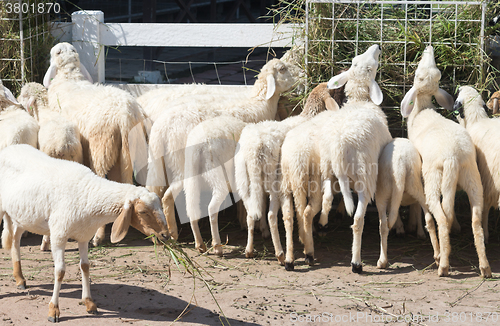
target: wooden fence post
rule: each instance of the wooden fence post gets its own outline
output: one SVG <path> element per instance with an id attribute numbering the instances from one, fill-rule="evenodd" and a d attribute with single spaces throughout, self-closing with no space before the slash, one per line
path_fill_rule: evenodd
<path id="1" fill-rule="evenodd" d="M 79 54 L 81 63 L 86 67 L 95 82 L 104 83 L 105 79 L 105 55 L 104 46 L 101 41 L 100 32 L 100 27 L 104 20 L 104 13 L 101 11 L 78 11 L 73 13 L 72 14 L 72 43 Z"/>

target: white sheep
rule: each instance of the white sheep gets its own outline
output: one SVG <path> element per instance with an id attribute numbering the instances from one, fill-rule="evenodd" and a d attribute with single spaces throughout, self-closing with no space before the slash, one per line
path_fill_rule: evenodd
<path id="1" fill-rule="evenodd" d="M 225 100 L 216 95 L 209 99 L 198 100 L 196 99 L 183 105 L 175 106 L 161 114 L 152 126 L 149 142 L 149 159 L 147 181 L 146 185 L 156 192 L 155 187 L 160 187 L 167 184 L 167 179 L 163 172 L 163 166 L 161 158 L 163 157 L 167 171 L 169 186 L 162 199 L 162 203 L 172 237 L 177 238 L 177 230 L 174 211 L 174 200 L 183 188 L 185 151 L 186 141 L 189 133 L 196 125 L 208 119 L 223 115 L 233 116 L 245 122 L 258 122 L 264 120 L 270 120 L 275 117 L 280 94 L 290 89 L 295 82 L 288 69 L 288 65 L 283 63 L 278 59 L 274 59 L 264 65 L 253 87 L 252 95 L 245 94 Z"/>
<path id="2" fill-rule="evenodd" d="M 79 163 L 83 163 L 82 148 L 80 140 L 80 134 L 75 124 L 66 119 L 58 112 L 52 111 L 48 106 L 48 97 L 47 90 L 43 85 L 33 82 L 24 85 L 21 90 L 18 100 L 38 122 L 39 126 L 38 139 L 38 145 L 39 149 L 51 157 L 73 161 Z M 41 248 L 42 251 L 49 250 L 49 236 L 44 236 L 42 241 Z"/>
<path id="3" fill-rule="evenodd" d="M 37 119 L 40 129 L 38 134 L 40 150 L 52 157 L 73 161 L 83 163 L 82 152 L 82 147 L 80 141 L 80 134 L 75 124 L 65 118 L 58 112 L 52 111 L 48 106 L 48 96 L 46 88 L 40 84 L 34 82 L 23 85 L 18 100 Z"/>
<path id="4" fill-rule="evenodd" d="M 0 79 L 0 150 L 10 145 L 17 144 L 28 144 L 36 148 L 38 144 L 38 134 L 39 126 L 35 119 L 26 112 L 21 104 L 20 105 L 11 92 L 4 85 Z"/>
<path id="5" fill-rule="evenodd" d="M 223 252 L 218 227 L 218 213 L 229 192 L 235 192 L 234 171 L 234 156 L 240 135 L 246 123 L 232 116 L 226 116 L 222 115 L 202 122 L 192 129 L 187 138 L 185 151 L 184 190 L 186 197 L 186 211 L 190 221 L 195 241 L 195 248 L 201 252 L 205 252 L 206 248 L 198 226 L 198 220 L 203 217 L 200 206 L 203 190 L 208 189 L 211 193 L 211 198 L 208 207 L 208 213 L 212 236 L 212 244 L 215 254 L 222 256 Z M 230 201 L 226 207 L 234 203 Z"/>
<path id="6" fill-rule="evenodd" d="M 75 239 L 78 243 L 80 258 L 80 269 L 82 273 L 82 299 L 88 313 L 97 314 L 97 308 L 91 297 L 89 272 L 88 243 L 98 228 L 113 221 L 111 236 L 112 243 L 120 241 L 124 238 L 130 225 L 147 235 L 156 235 L 163 238 L 167 235 L 165 218 L 162 212 L 159 198 L 154 194 L 141 187 L 113 182 L 97 176 L 87 167 L 73 162 L 51 158 L 44 153 L 27 145 L 12 145 L 0 151 L 0 214 L 3 218 L 4 224 L 2 235 L 2 245 L 4 249 L 11 249 L 13 272 L 17 286 L 21 289 L 26 289 L 26 281 L 22 273 L 20 259 L 20 239 L 25 230 L 36 234 L 50 235 L 52 254 L 55 266 L 54 270 L 55 282 L 53 294 L 49 304 L 48 320 L 56 323 L 60 317 L 59 298 L 60 287 L 65 273 L 64 251 L 68 238 Z"/>
<path id="7" fill-rule="evenodd" d="M 328 221 L 328 215 L 333 197 L 333 190 L 342 192 L 347 214 L 352 215 L 354 208 L 350 185 L 357 191 L 359 199 L 353 226 L 353 255 L 351 263 L 355 272 L 362 272 L 360 252 L 361 248 L 361 238 L 366 208 L 369 202 L 374 196 L 378 171 L 377 166 L 379 155 L 383 147 L 392 140 L 385 115 L 378 106 L 382 101 L 383 95 L 375 80 L 381 46 L 373 45 L 364 53 L 355 57 L 349 70 L 333 77 L 328 83 L 328 88 L 338 88 L 344 85 L 347 101 L 339 111 L 321 113 L 304 125 L 304 130 L 293 129 L 288 133 L 282 148 L 282 169 L 285 200 L 282 208 L 287 240 L 285 266 L 286 270 L 293 270 L 294 266 L 292 231 L 293 227 L 293 210 L 291 206 L 291 192 L 295 202 L 296 212 L 299 228 L 299 237 L 304 244 L 305 261 L 309 264 L 314 264 L 314 249 L 312 233 L 312 223 L 314 215 L 322 208 L 320 225 L 324 226 Z"/>
<path id="8" fill-rule="evenodd" d="M 461 187 L 468 195 L 472 213 L 472 226 L 475 245 L 479 259 L 479 268 L 483 277 L 491 277 L 491 270 L 485 253 L 484 236 L 482 225 L 483 191 L 481 180 L 476 161 L 476 152 L 471 137 L 464 127 L 444 117 L 435 111 L 432 101 L 433 95 L 439 104 L 449 110 L 453 107 L 453 98 L 445 91 L 439 88 L 441 73 L 437 67 L 434 58 L 434 51 L 432 46 L 427 46 L 415 72 L 414 85 L 405 96 L 401 104 L 401 112 L 404 117 L 408 117 L 408 137 L 415 146 L 422 157 L 422 173 L 424 181 L 424 190 L 428 207 L 437 222 L 439 238 L 439 247 L 434 246 L 434 257 L 438 266 L 438 276 L 447 276 L 449 269 L 449 255 L 451 250 L 449 234 L 454 216 L 454 204 L 457 185 Z M 435 231 L 429 229 L 431 240 L 435 235 Z"/>
<path id="9" fill-rule="evenodd" d="M 399 207 L 418 204 L 417 209 L 421 206 L 424 211 L 427 224 L 434 228 L 434 221 L 427 208 L 422 181 L 421 168 L 421 159 L 417 150 L 409 140 L 405 138 L 396 138 L 385 146 L 380 156 L 378 163 L 378 170 L 377 189 L 375 195 L 376 204 L 379 215 L 381 246 L 380 257 L 377 263 L 377 268 L 386 268 L 388 263 L 387 254 L 387 239 L 389 231 L 395 225 L 397 221 L 401 222 L 398 217 Z M 417 231 L 420 238 L 425 238 L 420 214 L 410 215 L 410 218 L 416 218 Z M 387 215 L 387 210 L 389 210 L 389 218 Z"/>
<path id="10" fill-rule="evenodd" d="M 131 143 L 143 145 L 137 155 L 141 157 L 147 157 L 146 143 L 135 138 L 142 136 L 142 127 L 139 133 L 132 132 L 144 119 L 143 111 L 133 96 L 127 92 L 111 86 L 95 85 L 85 78 L 85 69 L 81 66 L 78 54 L 73 46 L 68 43 L 59 43 L 51 49 L 51 64 L 44 78 L 44 85 L 48 87 L 49 107 L 55 111 L 60 111 L 62 115 L 75 123 L 80 133 L 83 152 L 83 161 L 85 165 L 90 167 L 97 175 L 121 182 L 128 183 L 133 183 L 133 165 L 129 145 Z M 94 245 L 98 245 L 104 237 L 104 228 L 101 228 L 94 239 Z"/>
<path id="11" fill-rule="evenodd" d="M 244 204 L 247 212 L 248 239 L 245 254 L 247 258 L 253 257 L 253 234 L 255 221 L 261 221 L 266 207 L 266 196 L 269 196 L 269 205 L 268 220 L 275 249 L 275 254 L 280 264 L 284 264 L 284 255 L 281 245 L 277 225 L 277 215 L 281 202 L 281 175 L 279 166 L 281 147 L 288 131 L 300 125 L 324 110 L 339 110 L 338 104 L 332 97 L 334 91 L 327 90 L 326 83 L 322 83 L 315 87 L 308 97 L 301 114 L 297 116 L 290 117 L 282 121 L 265 121 L 255 124 L 250 124 L 243 129 L 239 142 L 239 147 L 235 159 L 236 186 Z"/>
<path id="12" fill-rule="evenodd" d="M 156 121 L 163 111 L 167 110 L 171 107 L 173 102 L 177 104 L 188 101 L 192 101 L 193 97 L 198 97 L 202 98 L 207 95 L 210 98 L 217 94 L 218 96 L 226 98 L 237 97 L 252 91 L 245 87 L 235 87 L 228 91 L 227 88 L 222 88 L 217 85 L 195 84 L 187 84 L 176 87 L 162 87 L 151 90 L 143 94 L 136 99 L 139 103 L 152 123 Z M 305 73 L 301 66 L 304 55 L 304 46 L 295 46 L 285 52 L 280 60 L 288 64 L 290 72 L 295 79 L 300 80 L 296 87 L 299 91 L 303 91 L 305 87 L 304 85 Z"/>
<path id="13" fill-rule="evenodd" d="M 500 120 L 496 118 L 489 119 L 484 107 L 484 102 L 478 92 L 473 88 L 469 86 L 464 86 L 459 88 L 459 93 L 454 106 L 454 112 L 459 111 L 459 118 L 460 122 L 467 130 L 476 148 L 477 163 L 483 187 L 483 195 L 484 199 L 482 215 L 482 223 L 484 234 L 485 244 L 488 240 L 488 218 L 490 207 L 498 208 L 500 203 L 500 148 L 495 140 L 500 136 Z"/>

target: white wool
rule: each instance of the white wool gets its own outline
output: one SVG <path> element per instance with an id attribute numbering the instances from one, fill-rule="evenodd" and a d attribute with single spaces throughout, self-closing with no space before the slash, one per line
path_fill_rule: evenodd
<path id="1" fill-rule="evenodd" d="M 141 187 L 113 182 L 97 176 L 88 168 L 78 163 L 55 159 L 36 149 L 24 144 L 10 146 L 0 151 L 0 216 L 3 216 L 4 226 L 2 234 L 2 244 L 5 249 L 11 249 L 14 274 L 18 287 L 25 289 L 26 281 L 22 274 L 20 260 L 20 239 L 24 231 L 50 236 L 54 265 L 55 282 L 53 294 L 49 304 L 49 320 L 55 321 L 59 320 L 59 293 L 65 270 L 64 254 L 66 243 L 70 237 L 78 242 L 82 275 L 82 299 L 89 313 L 96 313 L 97 309 L 90 294 L 89 262 L 88 257 L 88 243 L 98 228 L 110 222 L 114 222 L 111 235 L 111 242 L 121 241 L 131 225 L 148 235 L 154 234 L 162 237 L 166 235 L 166 221 L 162 212 L 159 198 Z"/>
<path id="2" fill-rule="evenodd" d="M 375 197 L 380 223 L 381 249 L 380 257 L 377 264 L 377 268 L 386 268 L 388 263 L 387 254 L 387 237 L 390 229 L 398 223 L 402 223 L 399 217 L 399 206 L 417 205 L 417 214 L 413 217 L 410 213 L 410 219 L 414 218 L 416 221 L 411 221 L 418 229 L 418 237 L 425 238 L 421 220 L 420 207 L 424 210 L 427 219 L 432 219 L 425 202 L 425 198 L 422 181 L 421 168 L 422 163 L 418 151 L 408 139 L 404 138 L 396 138 L 385 146 L 380 156 L 378 164 L 378 173 L 377 188 Z"/>
<path id="3" fill-rule="evenodd" d="M 264 66 L 250 94 L 246 92 L 228 99 L 222 99 L 216 94 L 209 99 L 204 97 L 203 101 L 196 97 L 191 101 L 175 106 L 162 113 L 153 125 L 149 140 L 149 157 L 147 185 L 157 193 L 162 193 L 158 188 L 166 185 L 167 181 L 163 173 L 162 156 L 169 174 L 168 179 L 169 188 L 163 197 L 163 203 L 169 223 L 169 227 L 174 224 L 173 200 L 182 189 L 182 184 L 184 176 L 184 161 L 185 155 L 184 150 L 189 132 L 197 125 L 203 121 L 223 115 L 228 115 L 239 119 L 244 122 L 256 122 L 273 119 L 276 115 L 277 105 L 281 93 L 291 88 L 295 82 L 288 70 L 288 66 L 277 59 L 273 59 Z M 171 233 L 175 238 L 176 232 L 171 229 Z"/>
<path id="4" fill-rule="evenodd" d="M 427 204 L 438 225 L 439 246 L 435 231 L 427 225 L 434 249 L 434 257 L 438 266 L 438 276 L 447 276 L 449 269 L 449 256 L 451 249 L 449 235 L 449 231 L 454 220 L 454 203 L 457 186 L 461 187 L 468 195 L 472 211 L 472 225 L 481 274 L 486 277 L 491 277 L 491 271 L 485 252 L 483 231 L 482 226 L 483 190 L 476 162 L 476 152 L 471 137 L 464 127 L 444 117 L 435 111 L 432 102 L 433 95 L 439 104 L 450 110 L 453 105 L 453 98 L 438 86 L 441 74 L 434 60 L 434 52 L 432 46 L 428 46 L 425 51 L 415 73 L 414 85 L 405 96 L 401 105 L 402 116 L 408 116 L 408 137 L 420 153 L 422 160 L 422 173 L 424 181 L 424 188 Z"/>
<path id="5" fill-rule="evenodd" d="M 476 149 L 477 159 L 477 163 L 483 188 L 483 194 L 484 200 L 482 216 L 485 242 L 488 240 L 488 218 L 490 207 L 497 208 L 500 206 L 500 147 L 497 140 L 500 135 L 500 120 L 497 118 L 489 118 L 484 108 L 484 102 L 478 92 L 474 88 L 467 86 L 459 88 L 459 93 L 455 103 L 456 108 L 461 107 L 460 109 L 464 117 L 461 121 L 470 135 Z"/>

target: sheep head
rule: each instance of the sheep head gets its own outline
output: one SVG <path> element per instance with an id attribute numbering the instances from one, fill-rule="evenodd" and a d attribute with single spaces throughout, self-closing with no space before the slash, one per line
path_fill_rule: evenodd
<path id="1" fill-rule="evenodd" d="M 293 46 L 282 56 L 280 60 L 285 63 L 289 64 L 289 68 L 291 73 L 294 78 L 298 81 L 294 91 L 300 94 L 304 92 L 306 87 L 306 71 L 302 68 L 305 54 L 305 47 L 302 45 L 298 46 Z"/>
<path id="2" fill-rule="evenodd" d="M 31 82 L 24 85 L 21 90 L 18 100 L 24 107 L 28 112 L 38 120 L 38 110 L 39 106 L 48 106 L 48 97 L 47 90 L 44 86 L 40 84 L 35 82 Z"/>
<path id="3" fill-rule="evenodd" d="M 476 121 L 481 118 L 488 118 L 485 107 L 486 107 L 484 102 L 477 90 L 472 87 L 468 86 L 463 86 L 459 88 L 459 92 L 456 100 L 453 107 L 454 113 L 461 124 L 465 127 L 468 123 L 472 123 Z"/>
<path id="4" fill-rule="evenodd" d="M 51 82 L 51 81 L 56 75 L 58 70 L 65 68 L 71 70 L 74 74 L 73 70 L 78 69 L 82 76 L 88 80 L 92 83 L 93 81 L 89 73 L 84 66 L 80 62 L 79 56 L 74 46 L 66 42 L 56 44 L 51 50 L 50 53 L 51 56 L 50 61 L 50 66 L 45 75 L 43 81 L 43 85 L 48 88 Z"/>
<path id="5" fill-rule="evenodd" d="M 124 238 L 128 231 L 129 226 L 132 226 L 147 236 L 154 235 L 163 240 L 167 239 L 169 234 L 166 225 L 166 220 L 162 210 L 159 196 L 144 189 L 139 197 L 131 200 L 126 200 L 124 205 L 120 214 L 113 224 L 110 238 L 112 243 L 120 242 Z"/>
<path id="6" fill-rule="evenodd" d="M 338 90 L 329 90 L 327 87 L 327 83 L 320 83 L 312 90 L 307 99 L 303 109 L 301 113 L 302 116 L 313 116 L 325 110 L 335 111 L 339 110 L 339 106 L 333 97 L 332 94 Z"/>
<path id="7" fill-rule="evenodd" d="M 265 97 L 267 100 L 276 95 L 279 97 L 280 94 L 285 92 L 291 89 L 295 84 L 297 82 L 290 71 L 290 65 L 285 63 L 278 59 L 273 59 L 266 63 L 262 68 L 257 80 L 256 84 L 258 93 L 265 91 L 266 93 Z"/>
<path id="8" fill-rule="evenodd" d="M 494 93 L 488 101 L 487 103 L 487 107 L 491 110 L 493 114 L 497 114 L 499 110 L 500 104 L 499 102 L 500 98 L 500 91 L 498 91 Z"/>
<path id="9" fill-rule="evenodd" d="M 454 101 L 452 96 L 438 86 L 441 77 L 441 73 L 437 67 L 434 57 L 434 52 L 433 47 L 429 45 L 426 48 L 415 72 L 414 85 L 405 96 L 401 105 L 401 112 L 403 117 L 408 117 L 413 109 L 417 96 L 424 98 L 428 97 L 428 106 L 432 106 L 431 97 L 434 96 L 439 104 L 448 110 L 452 110 Z"/>
<path id="10" fill-rule="evenodd" d="M 366 52 L 353 58 L 351 67 L 347 71 L 333 77 L 332 77 L 328 83 L 328 88 L 332 89 L 336 89 L 345 85 L 345 92 L 348 97 L 352 97 L 359 99 L 366 97 L 364 94 L 369 95 L 369 98 L 377 105 L 381 105 L 383 98 L 383 94 L 375 79 L 378 66 L 378 61 L 381 50 L 380 45 L 376 44 L 370 47 Z"/>

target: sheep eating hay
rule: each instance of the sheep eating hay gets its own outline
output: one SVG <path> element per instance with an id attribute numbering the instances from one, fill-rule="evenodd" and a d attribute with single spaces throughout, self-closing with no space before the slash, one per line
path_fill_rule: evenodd
<path id="1" fill-rule="evenodd" d="M 434 249 L 434 257 L 438 266 L 438 276 L 447 276 L 449 269 L 450 242 L 449 233 L 454 217 L 454 202 L 457 185 L 461 187 L 468 195 L 472 212 L 472 228 L 474 236 L 474 242 L 479 259 L 480 272 L 483 277 L 491 277 L 491 270 L 485 253 L 484 236 L 481 217 L 483 205 L 483 191 L 480 176 L 476 162 L 476 152 L 471 138 L 465 128 L 437 113 L 432 102 L 433 95 L 439 104 L 449 110 L 453 108 L 453 98 L 445 91 L 439 88 L 441 73 L 437 67 L 434 58 L 434 51 L 432 46 L 428 46 L 424 52 L 415 73 L 414 85 L 405 96 L 401 104 L 401 112 L 404 117 L 408 117 L 408 137 L 420 153 L 422 160 L 422 173 L 424 181 L 424 190 L 428 207 L 437 222 L 439 237 L 439 247 L 434 245 L 436 241 L 435 231 L 429 230 Z"/>
<path id="2" fill-rule="evenodd" d="M 454 106 L 454 111 L 459 111 L 460 115 L 459 120 L 469 133 L 476 148 L 477 159 L 477 163 L 483 187 L 483 194 L 484 200 L 482 213 L 484 237 L 486 243 L 488 240 L 488 215 L 491 207 L 498 208 L 500 204 L 500 148 L 499 144 L 496 140 L 500 139 L 500 120 L 497 118 L 489 118 L 484 108 L 484 102 L 478 92 L 473 88 L 469 86 L 464 86 L 459 88 L 459 93 Z"/>
<path id="3" fill-rule="evenodd" d="M 44 153 L 27 145 L 12 145 L 0 151 L 0 214 L 3 218 L 2 247 L 11 250 L 14 276 L 18 287 L 25 290 L 26 282 L 21 270 L 20 255 L 20 240 L 24 231 L 50 236 L 52 254 L 55 267 L 54 271 L 55 281 L 53 294 L 49 304 L 49 320 L 56 323 L 59 319 L 59 293 L 65 270 L 64 254 L 66 243 L 70 237 L 78 242 L 80 258 L 80 267 L 82 274 L 82 298 L 88 313 L 96 313 L 97 309 L 90 292 L 88 249 L 88 243 L 98 228 L 113 221 L 111 237 L 113 243 L 121 241 L 125 236 L 130 225 L 147 235 L 156 235 L 163 238 L 169 233 L 165 230 L 166 221 L 162 212 L 159 198 L 142 187 L 117 183 L 97 176 L 86 167 L 78 163 L 51 158 Z"/>

